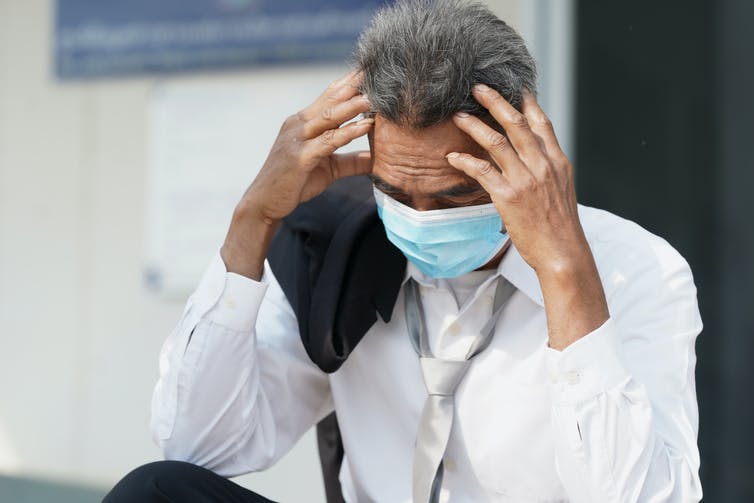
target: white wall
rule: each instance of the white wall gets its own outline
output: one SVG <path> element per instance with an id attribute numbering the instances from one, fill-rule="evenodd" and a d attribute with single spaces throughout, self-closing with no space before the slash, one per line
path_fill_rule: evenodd
<path id="1" fill-rule="evenodd" d="M 161 456 L 148 436 L 149 399 L 157 374 L 157 355 L 161 344 L 180 314 L 182 304 L 150 294 L 142 285 L 148 113 L 151 90 L 160 82 L 154 78 L 133 78 L 60 84 L 52 76 L 51 56 L 52 0 L 0 0 L 0 473 L 23 473 L 110 486 L 131 468 Z M 287 501 L 323 501 L 323 491 L 312 433 L 272 471 L 242 479 L 269 497 Z M 170 83 L 222 82 L 242 86 L 255 80 L 255 71 L 162 79 Z M 499 15 L 518 28 L 521 24 L 520 0 L 490 2 Z M 296 473 L 297 485 L 281 482 Z M 305 78 L 308 71 L 300 68 L 298 78 Z M 262 70 L 268 77 L 275 70 Z"/>

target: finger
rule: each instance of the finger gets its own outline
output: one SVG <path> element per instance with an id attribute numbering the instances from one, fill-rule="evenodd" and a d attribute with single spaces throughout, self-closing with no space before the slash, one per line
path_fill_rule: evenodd
<path id="1" fill-rule="evenodd" d="M 329 86 L 323 94 L 324 97 L 330 97 L 338 99 L 347 99 L 359 93 L 360 88 L 364 77 L 363 72 L 359 70 L 353 70 L 340 79 Z"/>
<path id="2" fill-rule="evenodd" d="M 327 130 L 337 128 L 342 124 L 360 114 L 369 110 L 370 104 L 367 98 L 361 94 L 353 97 L 347 101 L 330 106 L 324 107 L 316 117 L 304 124 L 303 129 L 303 136 L 307 139 L 313 138 L 323 133 Z"/>
<path id="3" fill-rule="evenodd" d="M 367 174 L 372 171 L 372 159 L 369 151 L 361 151 L 342 154 L 334 154 L 332 157 L 332 171 L 335 179 L 351 176 Z"/>
<path id="4" fill-rule="evenodd" d="M 562 179 L 569 179 L 573 176 L 570 162 L 560 146 L 551 121 L 538 104 L 535 97 L 531 93 L 525 92 L 523 96 L 522 107 L 522 111 L 527 116 L 533 132 L 537 135 L 548 158 L 549 163 L 542 163 L 543 169 L 542 174 L 549 170 L 553 170 L 556 177 Z"/>
<path id="5" fill-rule="evenodd" d="M 346 75 L 330 84 L 326 90 L 310 105 L 300 112 L 299 114 L 303 120 L 307 121 L 317 116 L 323 108 L 348 100 L 358 94 L 363 77 L 363 72 L 354 70 Z"/>
<path id="6" fill-rule="evenodd" d="M 489 193 L 494 200 L 499 198 L 509 189 L 509 183 L 505 174 L 501 172 L 490 162 L 486 160 L 478 158 L 466 153 L 451 152 L 446 157 L 450 165 L 461 171 L 479 183 L 485 191 Z"/>
<path id="7" fill-rule="evenodd" d="M 494 129 L 477 117 L 463 112 L 459 112 L 454 115 L 452 120 L 456 126 L 467 134 L 477 143 L 487 151 L 506 175 L 513 177 L 519 176 L 528 169 L 527 168 L 515 150 L 506 136 Z"/>
<path id="8" fill-rule="evenodd" d="M 328 130 L 316 137 L 306 141 L 303 148 L 306 155 L 312 158 L 317 157 L 321 158 L 332 154 L 339 148 L 346 145 L 355 139 L 366 134 L 370 129 L 374 123 L 374 118 L 366 118 L 354 123 L 348 124 L 342 127 Z"/>
<path id="9" fill-rule="evenodd" d="M 555 134 L 553 125 L 551 121 L 541 108 L 532 93 L 524 91 L 522 103 L 522 111 L 527 119 L 532 131 L 540 138 L 546 152 L 551 156 L 558 155 L 563 153 Z"/>
<path id="10" fill-rule="evenodd" d="M 528 160 L 542 152 L 538 141 L 531 129 L 527 118 L 524 114 L 515 109 L 510 103 L 495 90 L 483 84 L 478 84 L 473 87 L 472 92 L 476 100 L 490 112 L 493 117 L 504 129 L 512 145 L 523 159 Z"/>

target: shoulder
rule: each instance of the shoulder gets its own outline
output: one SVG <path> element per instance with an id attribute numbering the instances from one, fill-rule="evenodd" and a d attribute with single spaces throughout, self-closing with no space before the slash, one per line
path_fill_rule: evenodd
<path id="1" fill-rule="evenodd" d="M 699 324 L 696 291 L 692 273 L 686 260 L 664 239 L 648 231 L 636 223 L 600 209 L 579 206 L 579 215 L 601 277 L 612 316 L 624 321 L 660 317 L 674 317 L 682 313 L 689 325 Z"/>
<path id="2" fill-rule="evenodd" d="M 688 262 L 666 240 L 650 232 L 634 222 L 604 210 L 579 205 L 579 215 L 588 241 L 592 249 L 598 264 L 610 270 L 623 270 L 627 271 L 650 270 L 654 273 L 667 274 L 680 269 L 689 270 Z"/>

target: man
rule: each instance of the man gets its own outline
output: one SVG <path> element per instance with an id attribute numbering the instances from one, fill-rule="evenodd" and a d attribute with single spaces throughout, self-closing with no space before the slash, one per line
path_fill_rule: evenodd
<path id="1" fill-rule="evenodd" d="M 264 469 L 275 463 L 308 429 L 335 410 L 345 453 L 339 472 L 343 498 L 349 502 L 480 502 L 487 501 L 546 502 L 700 501 L 694 342 L 701 328 L 692 276 L 685 261 L 664 241 L 636 225 L 606 212 L 577 205 L 571 164 L 560 149 L 553 128 L 535 100 L 535 66 L 518 34 L 481 6 L 453 1 L 407 1 L 383 9 L 363 34 L 357 50 L 357 69 L 331 85 L 315 103 L 286 120 L 265 164 L 236 207 L 225 242 L 163 348 L 153 404 L 153 433 L 168 459 L 186 461 L 153 463 L 135 470 L 113 489 L 108 501 L 268 501 L 222 478 Z M 336 149 L 367 134 L 371 152 L 338 155 Z"/>

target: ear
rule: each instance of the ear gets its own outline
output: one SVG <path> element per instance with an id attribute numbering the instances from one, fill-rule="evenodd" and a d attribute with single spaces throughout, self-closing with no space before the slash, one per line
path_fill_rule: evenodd
<path id="1" fill-rule="evenodd" d="M 373 159 L 374 157 L 374 127 L 370 128 L 367 134 L 368 143 L 369 145 L 370 153 Z"/>

